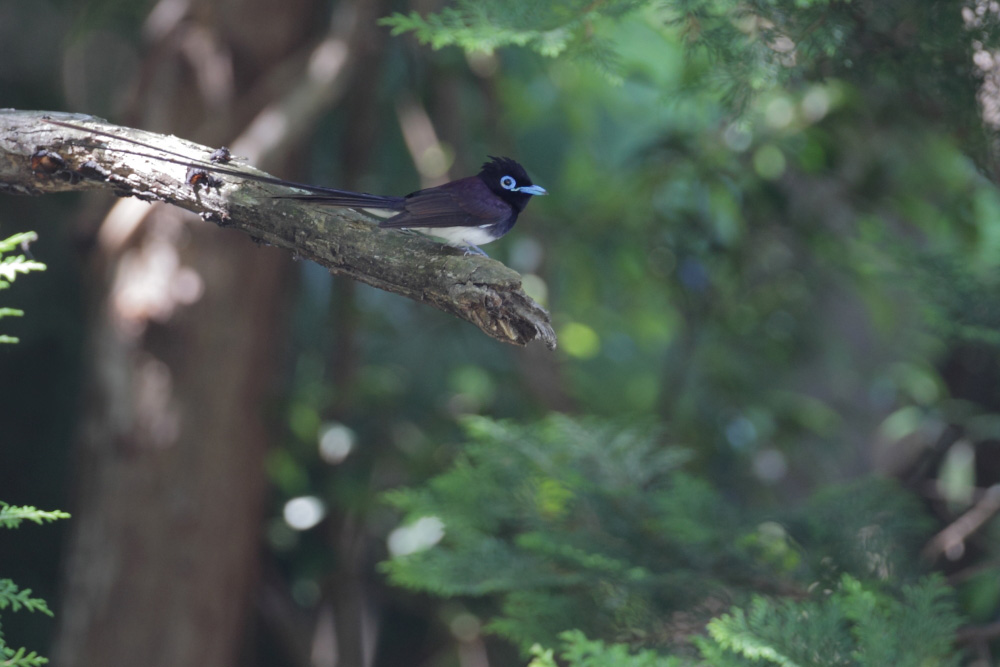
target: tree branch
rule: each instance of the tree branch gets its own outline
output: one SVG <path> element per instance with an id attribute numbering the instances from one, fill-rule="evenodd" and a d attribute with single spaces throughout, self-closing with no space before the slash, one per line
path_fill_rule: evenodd
<path id="1" fill-rule="evenodd" d="M 990 519 L 1000 511 L 1000 484 L 995 484 L 988 488 L 975 505 L 956 520 L 936 535 L 924 548 L 923 554 L 928 560 L 932 561 L 942 554 L 949 555 L 956 549 L 964 549 L 964 542 Z"/>
<path id="2" fill-rule="evenodd" d="M 522 291 L 520 275 L 499 262 L 484 257 L 468 256 L 425 238 L 377 228 L 366 215 L 349 209 L 316 207 L 289 200 L 274 200 L 273 195 L 288 194 L 285 188 L 226 176 L 220 186 L 188 186 L 185 166 L 120 152 L 124 150 L 154 153 L 125 140 L 131 140 L 188 157 L 191 161 L 204 162 L 213 149 L 173 137 L 114 125 L 90 116 L 29 111 L 0 110 L 0 192 L 34 195 L 73 190 L 108 189 L 118 195 L 168 203 L 190 210 L 222 227 L 238 229 L 261 242 L 280 247 L 358 281 L 423 302 L 468 321 L 499 341 L 521 345 L 537 339 L 553 350 L 557 344 L 548 313 Z M 46 122 L 45 118 L 68 122 L 120 138 L 73 130 Z M 39 150 L 53 151 L 66 162 L 64 166 L 55 160 L 32 160 Z M 266 176 L 253 168 L 233 163 L 226 167 Z"/>

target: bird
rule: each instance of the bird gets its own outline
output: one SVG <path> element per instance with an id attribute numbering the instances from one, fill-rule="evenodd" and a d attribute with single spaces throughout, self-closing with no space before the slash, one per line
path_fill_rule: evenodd
<path id="1" fill-rule="evenodd" d="M 411 230 L 443 239 L 448 245 L 464 249 L 466 254 L 487 255 L 479 246 L 495 241 L 509 232 L 532 197 L 548 194 L 545 189 L 533 183 L 522 165 L 510 158 L 489 156 L 489 160 L 483 164 L 478 174 L 414 192 L 402 197 L 376 195 L 330 189 L 303 195 L 282 195 L 275 198 L 304 201 L 317 204 L 361 209 L 376 215 L 392 216 L 379 222 L 379 227 Z"/>
<path id="2" fill-rule="evenodd" d="M 479 246 L 498 240 L 509 232 L 532 197 L 549 194 L 544 188 L 533 183 L 522 165 L 510 158 L 490 156 L 477 174 L 437 186 L 416 191 L 404 196 L 385 196 L 311 185 L 248 173 L 220 166 L 217 161 L 196 164 L 185 156 L 155 148 L 138 141 L 107 132 L 46 118 L 48 123 L 110 137 L 173 156 L 155 155 L 122 149 L 113 150 L 178 164 L 189 167 L 188 181 L 192 186 L 207 185 L 214 188 L 219 185 L 217 180 L 206 178 L 206 171 L 309 192 L 305 194 L 275 195 L 275 199 L 296 200 L 313 204 L 361 210 L 385 218 L 378 223 L 381 228 L 410 230 L 442 239 L 447 245 L 462 249 L 467 254 L 487 255 Z"/>

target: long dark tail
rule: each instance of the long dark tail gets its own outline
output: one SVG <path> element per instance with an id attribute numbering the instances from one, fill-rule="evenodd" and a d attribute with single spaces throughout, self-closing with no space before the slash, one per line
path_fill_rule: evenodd
<path id="1" fill-rule="evenodd" d="M 220 166 L 207 160 L 201 160 L 168 150 L 154 147 L 134 139 L 80 125 L 44 118 L 46 123 L 113 139 L 138 146 L 162 154 L 158 155 L 138 151 L 70 140 L 70 144 L 86 148 L 105 150 L 148 158 L 191 168 L 201 169 L 211 173 L 226 175 L 262 183 L 308 191 L 314 194 L 278 196 L 273 198 L 305 200 L 320 204 L 334 206 L 366 208 L 383 208 L 392 209 L 401 207 L 404 198 L 374 195 L 294 182 Z"/>
<path id="2" fill-rule="evenodd" d="M 308 185 L 309 190 L 317 192 L 319 194 L 295 195 L 275 195 L 274 199 L 286 199 L 304 201 L 321 205 L 355 208 L 363 208 L 400 210 L 404 202 L 404 198 L 398 197 L 383 196 L 322 188 L 317 188 Z M 291 187 L 302 187 L 297 184 Z"/>

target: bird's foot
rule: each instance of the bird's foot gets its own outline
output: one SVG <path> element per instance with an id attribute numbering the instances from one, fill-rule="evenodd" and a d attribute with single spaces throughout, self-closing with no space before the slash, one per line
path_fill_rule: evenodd
<path id="1" fill-rule="evenodd" d="M 464 252 L 464 256 L 479 255 L 477 256 L 489 257 L 482 249 L 475 245 L 470 244 L 463 247 Z"/>

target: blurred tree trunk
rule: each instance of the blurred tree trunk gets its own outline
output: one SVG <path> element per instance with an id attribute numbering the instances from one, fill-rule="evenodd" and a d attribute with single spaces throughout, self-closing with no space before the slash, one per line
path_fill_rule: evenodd
<path id="1" fill-rule="evenodd" d="M 285 253 L 259 248 L 239 234 L 228 233 L 175 209 L 128 202 L 119 203 L 101 224 L 91 260 L 88 394 L 76 462 L 78 484 L 54 663 L 66 667 L 225 666 L 237 663 L 257 581 L 259 541 L 266 484 L 262 465 L 268 436 L 264 415 L 278 357 L 282 351 L 285 291 L 292 264 Z M 128 116 L 140 125 L 218 144 L 233 138 L 232 120 L 245 121 L 270 99 L 259 90 L 264 69 L 287 59 L 315 22 L 313 0 L 282 2 L 280 12 L 263 0 L 222 0 L 193 4 L 182 17 L 154 8 L 144 28 L 153 40 Z"/>
<path id="2" fill-rule="evenodd" d="M 259 250 L 236 234 L 221 234 L 207 227 L 190 230 L 187 250 L 182 253 L 184 268 L 200 272 L 206 289 L 198 303 L 178 310 L 167 322 L 151 324 L 136 338 L 119 324 L 120 307 L 112 290 L 98 303 L 91 344 L 91 388 L 77 466 L 79 489 L 55 663 L 61 665 L 234 665 L 257 576 L 257 555 L 264 486 L 262 462 L 267 435 L 262 418 L 280 324 L 285 255 Z M 108 267 L 135 260 L 126 252 Z M 160 219 L 147 225 L 171 224 Z"/>

